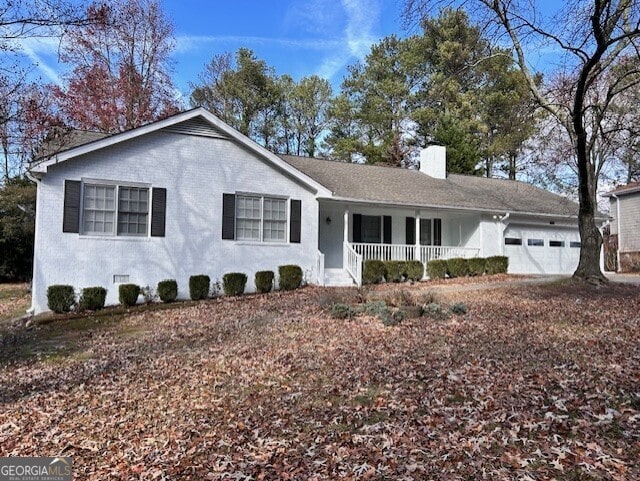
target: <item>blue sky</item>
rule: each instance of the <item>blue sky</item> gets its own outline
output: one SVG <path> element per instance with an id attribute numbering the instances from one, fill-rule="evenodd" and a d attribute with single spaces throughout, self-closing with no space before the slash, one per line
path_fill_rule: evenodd
<path id="1" fill-rule="evenodd" d="M 400 22 L 403 0 L 275 0 L 271 1 L 247 0 L 228 1 L 212 0 L 163 0 L 165 13 L 174 21 L 176 38 L 174 82 L 177 88 L 188 98 L 190 82 L 197 82 L 198 76 L 213 55 L 228 52 L 234 52 L 241 47 L 251 48 L 258 57 L 276 69 L 277 75 L 287 73 L 296 79 L 314 74 L 327 78 L 337 91 L 348 66 L 363 58 L 369 51 L 372 44 L 393 33 L 404 35 Z M 45 82 L 59 83 L 63 69 L 57 62 L 58 42 L 53 39 L 29 39 L 22 43 L 22 51 L 25 57 L 36 66 L 33 73 Z"/>

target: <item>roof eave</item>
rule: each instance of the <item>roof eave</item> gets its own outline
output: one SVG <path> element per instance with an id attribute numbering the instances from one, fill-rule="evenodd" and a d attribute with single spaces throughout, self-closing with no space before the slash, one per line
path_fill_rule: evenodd
<path id="1" fill-rule="evenodd" d="M 250 150 L 260 155 L 282 171 L 288 174 L 314 191 L 319 195 L 332 196 L 331 191 L 321 184 L 283 160 L 279 157 L 242 134 L 219 119 L 202 107 L 197 108 L 124 132 L 112 135 L 103 139 L 99 139 L 55 154 L 46 159 L 31 165 L 29 169 L 34 175 L 45 176 L 49 167 L 79 156 L 88 154 L 101 149 L 157 131 L 199 116 L 203 117 L 213 125 Z"/>
<path id="2" fill-rule="evenodd" d="M 322 200 L 336 201 L 360 204 L 368 204 L 383 205 L 391 207 L 416 208 L 432 209 L 467 212 L 490 213 L 492 214 L 509 212 L 514 215 L 532 216 L 549 218 L 570 219 L 578 220 L 578 214 L 564 214 L 542 213 L 521 211 L 517 211 L 508 209 L 489 209 L 469 207 L 457 207 L 445 205 L 411 203 L 393 202 L 374 200 L 361 199 L 337 196 L 328 198 L 319 198 Z M 605 220 L 609 217 L 596 215 L 596 219 L 601 220 Z"/>

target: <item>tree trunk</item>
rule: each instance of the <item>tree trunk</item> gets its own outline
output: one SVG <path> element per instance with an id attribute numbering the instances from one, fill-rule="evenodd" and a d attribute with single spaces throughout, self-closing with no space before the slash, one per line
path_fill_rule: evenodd
<path id="1" fill-rule="evenodd" d="M 596 184 L 595 171 L 592 164 L 588 160 L 586 149 L 586 141 L 580 146 L 580 135 L 576 141 L 576 151 L 578 156 L 579 192 L 580 209 L 578 219 L 581 242 L 580 258 L 578 266 L 573 275 L 574 279 L 596 285 L 609 282 L 600 269 L 600 259 L 602 243 L 602 237 L 595 220 L 596 210 Z"/>

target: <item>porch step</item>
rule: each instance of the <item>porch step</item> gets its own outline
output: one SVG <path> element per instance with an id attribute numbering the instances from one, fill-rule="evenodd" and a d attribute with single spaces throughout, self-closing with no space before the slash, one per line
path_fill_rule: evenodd
<path id="1" fill-rule="evenodd" d="M 333 287 L 342 287 L 351 286 L 355 285 L 355 284 L 352 278 L 345 269 L 335 268 L 325 269 L 325 285 Z"/>

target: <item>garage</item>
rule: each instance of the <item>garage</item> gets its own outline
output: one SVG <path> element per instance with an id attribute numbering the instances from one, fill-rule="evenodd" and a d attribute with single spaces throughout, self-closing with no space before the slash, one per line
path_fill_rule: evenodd
<path id="1" fill-rule="evenodd" d="M 580 247 L 580 241 L 578 229 L 574 228 L 550 226 L 536 226 L 512 224 L 507 227 L 504 233 L 504 253 L 509 259 L 509 272 L 523 274 L 572 274 L 577 267 L 579 261 Z"/>

